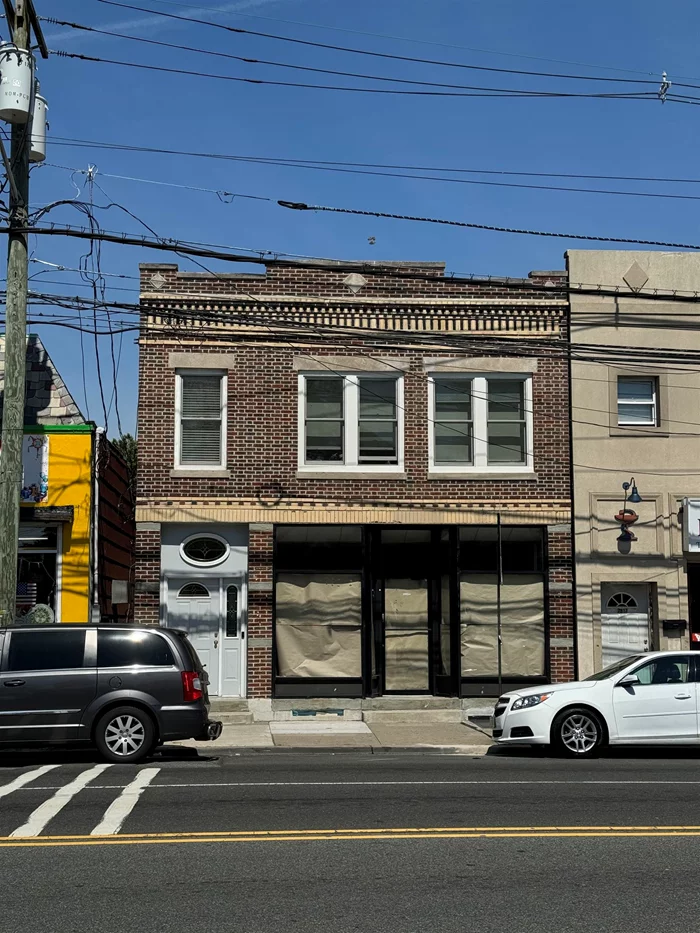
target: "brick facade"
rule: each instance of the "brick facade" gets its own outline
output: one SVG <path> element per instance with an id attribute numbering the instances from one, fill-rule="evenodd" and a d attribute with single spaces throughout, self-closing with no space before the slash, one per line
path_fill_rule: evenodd
<path id="1" fill-rule="evenodd" d="M 173 265 L 142 265 L 142 335 L 140 340 L 138 513 L 136 619 L 158 620 L 159 535 L 153 522 L 217 520 L 249 523 L 248 696 L 270 697 L 272 642 L 272 523 L 291 520 L 322 521 L 492 524 L 499 509 L 505 523 L 548 525 L 549 601 L 552 675 L 559 680 L 573 677 L 573 602 L 571 584 L 569 389 L 568 362 L 563 346 L 568 315 L 563 273 L 532 273 L 530 280 L 460 281 L 444 277 L 441 264 L 341 267 L 330 264 L 323 269 L 289 265 L 269 268 L 264 275 L 182 273 Z M 526 358 L 533 362 L 534 477 L 450 478 L 428 472 L 428 383 L 424 360 L 459 357 Z M 404 476 L 309 477 L 298 471 L 297 434 L 298 391 L 295 358 L 311 356 L 315 359 L 359 355 L 378 358 L 404 372 Z M 215 354 L 226 363 L 228 390 L 227 451 L 225 476 L 173 475 L 175 436 L 175 370 L 182 353 Z M 343 280 L 353 268 L 367 279 L 359 294 L 351 294 Z"/>

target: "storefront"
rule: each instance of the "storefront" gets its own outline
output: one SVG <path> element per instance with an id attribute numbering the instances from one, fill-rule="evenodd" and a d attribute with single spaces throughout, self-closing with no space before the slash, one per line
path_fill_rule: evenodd
<path id="1" fill-rule="evenodd" d="M 450 696 L 494 696 L 502 689 L 525 683 L 543 683 L 549 680 L 549 625 L 545 527 L 504 525 L 499 552 L 497 527 L 472 525 L 444 527 L 280 525 L 275 528 L 273 658 L 275 697 L 357 697 L 387 694 L 420 694 Z M 500 688 L 498 637 L 501 629 Z"/>

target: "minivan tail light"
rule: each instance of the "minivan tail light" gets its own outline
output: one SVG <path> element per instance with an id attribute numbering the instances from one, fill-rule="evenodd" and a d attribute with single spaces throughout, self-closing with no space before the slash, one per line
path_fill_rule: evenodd
<path id="1" fill-rule="evenodd" d="M 185 671 L 181 673 L 183 688 L 183 700 L 186 702 L 191 702 L 202 698 L 203 694 L 202 684 L 200 676 L 197 672 Z"/>

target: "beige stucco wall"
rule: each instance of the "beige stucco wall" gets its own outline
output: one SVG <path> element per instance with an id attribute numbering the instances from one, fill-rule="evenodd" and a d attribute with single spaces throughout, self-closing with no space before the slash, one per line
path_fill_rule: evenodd
<path id="1" fill-rule="evenodd" d="M 700 290 L 700 255 L 690 253 L 572 250 L 567 255 L 571 288 L 572 342 L 577 345 L 601 345 L 593 361 L 575 360 L 572 364 L 572 385 L 578 633 L 580 676 L 584 677 L 601 666 L 601 584 L 606 583 L 652 583 L 653 648 L 678 648 L 688 645 L 688 630 L 682 638 L 664 638 L 660 620 L 688 620 L 687 587 L 677 513 L 682 497 L 700 495 L 700 364 L 682 366 L 664 359 L 664 350 L 700 350 L 700 302 L 684 303 L 651 299 L 650 290 L 689 292 Z M 656 429 L 616 427 L 616 379 L 618 374 L 656 375 L 660 386 L 660 426 Z M 634 530 L 638 540 L 629 546 L 629 553 L 621 553 L 617 540 L 620 525 L 612 518 L 622 506 L 622 483 L 634 475 L 643 502 L 632 507 L 640 514 Z M 640 293 L 633 293 L 623 279 L 635 262 L 648 277 Z M 576 287 L 597 285 L 621 290 L 620 297 L 576 294 Z M 646 348 L 656 351 L 657 361 L 634 362 L 625 348 Z"/>

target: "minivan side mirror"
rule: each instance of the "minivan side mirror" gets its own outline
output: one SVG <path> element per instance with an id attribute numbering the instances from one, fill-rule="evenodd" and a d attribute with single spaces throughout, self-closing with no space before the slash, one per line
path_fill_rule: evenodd
<path id="1" fill-rule="evenodd" d="M 627 687 L 632 687 L 640 684 L 639 678 L 634 674 L 627 674 L 622 680 L 618 682 L 616 686 Z"/>

